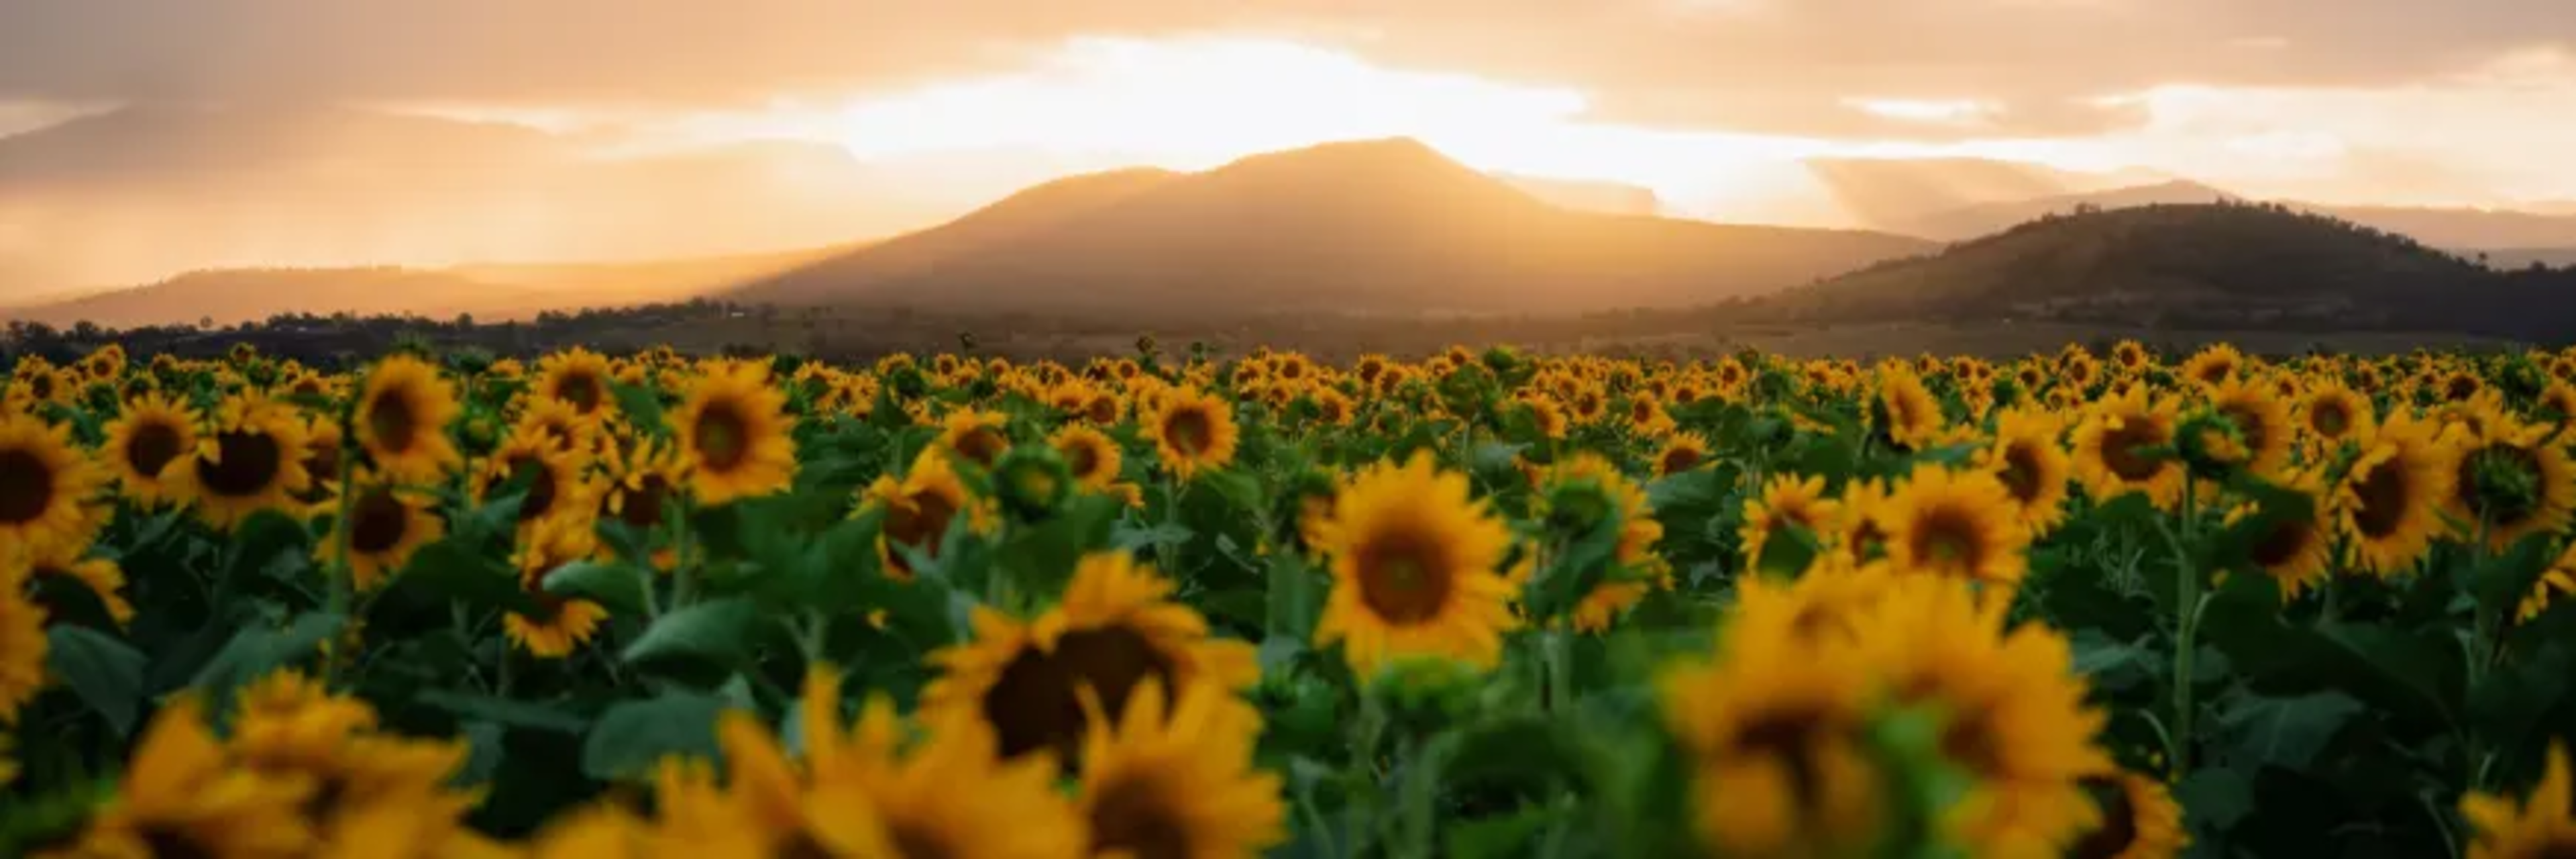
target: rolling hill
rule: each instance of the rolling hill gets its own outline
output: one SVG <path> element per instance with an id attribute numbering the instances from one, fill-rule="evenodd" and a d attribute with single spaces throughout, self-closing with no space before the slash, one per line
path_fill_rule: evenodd
<path id="1" fill-rule="evenodd" d="M 2409 236 L 2426 245 L 2465 252 L 2576 247 L 2576 215 L 2488 209 L 2391 206 L 2343 206 L 2281 201 L 2287 207 Z M 2080 208 L 2114 209 L 2153 205 L 2244 201 L 2245 197 L 2197 182 L 2177 180 L 2150 184 L 1964 206 L 1890 224 L 1894 231 L 1945 241 L 1959 241 L 1995 233 L 2045 215 L 2071 213 Z"/>
<path id="2" fill-rule="evenodd" d="M 1935 256 L 1895 262 L 1712 311 L 1725 318 L 1798 323 L 1842 323 L 1908 320 L 2077 322 L 2146 327 L 2455 331 L 2558 342 L 2576 338 L 2576 274 L 2564 272 L 2498 272 L 2395 233 L 2273 204 L 2222 203 L 2148 206 L 2050 217 L 1952 247 Z"/>
<path id="3" fill-rule="evenodd" d="M 939 227 L 898 237 L 761 282 L 729 296 L 745 302 L 903 306 L 960 311 L 1216 314 L 1300 310 L 1400 313 L 1549 313 L 1636 306 L 1680 306 L 1772 290 L 1931 249 L 1924 241 L 1883 233 L 1742 226 L 1573 211 L 1546 202 L 1408 139 L 1338 143 L 1254 156 L 1202 173 L 1128 171 L 1079 177 L 1039 186 Z"/>

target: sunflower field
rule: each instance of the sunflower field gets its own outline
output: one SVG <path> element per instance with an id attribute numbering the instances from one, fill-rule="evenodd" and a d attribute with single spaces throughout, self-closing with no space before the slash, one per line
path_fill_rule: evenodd
<path id="1" fill-rule="evenodd" d="M 1289 857 L 2576 856 L 2576 790 L 2558 740 L 2576 733 L 2576 458 L 2576 352 L 2256 358 L 2223 346 L 2165 357 L 2132 343 L 2016 359 L 1799 360 L 1756 354 L 1685 364 L 1486 350 L 1328 365 L 1291 351 L 1173 359 L 1150 342 L 1075 366 L 952 353 L 843 367 L 802 360 L 561 351 L 532 361 L 409 350 L 329 369 L 237 350 L 220 360 L 130 357 L 112 345 L 73 361 L 15 360 L 0 417 L 0 855 L 87 857 Z"/>

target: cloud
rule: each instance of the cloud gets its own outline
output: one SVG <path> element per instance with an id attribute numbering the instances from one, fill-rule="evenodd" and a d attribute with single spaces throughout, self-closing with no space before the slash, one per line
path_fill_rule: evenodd
<path id="1" fill-rule="evenodd" d="M 1011 71 L 1075 35 L 1144 36 L 1218 32 L 1300 36 L 1393 67 L 1451 71 L 1586 91 L 1598 121 L 1781 134 L 1926 139 L 2084 136 L 2140 123 L 2138 108 L 2109 98 L 2176 83 L 2221 87 L 2390 87 L 2452 75 L 2518 49 L 2576 46 L 2576 4 L 2563 0 L 1954 0 L 1083 0 L 735 0 L 723 4 L 657 0 L 0 0 L 0 100 L 71 102 L 169 99 L 409 101 L 543 105 L 728 106 L 896 89 L 936 77 Z M 1985 107 L 1968 123 L 1871 113 L 1852 102 L 1976 102 Z"/>

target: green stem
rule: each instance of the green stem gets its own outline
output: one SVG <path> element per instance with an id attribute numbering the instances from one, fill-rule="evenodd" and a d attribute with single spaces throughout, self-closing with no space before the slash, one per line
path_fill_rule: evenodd
<path id="1" fill-rule="evenodd" d="M 2190 555 L 2196 533 L 2194 485 L 2186 474 L 2180 503 L 2183 539 L 2172 543 L 2178 583 L 2178 627 L 2174 660 L 2174 686 L 2172 692 L 2175 723 L 2169 757 L 2174 775 L 2178 778 L 2190 773 L 2194 742 L 2197 630 L 2204 605 L 2200 575 Z"/>
<path id="2" fill-rule="evenodd" d="M 692 521 L 695 509 L 693 500 L 684 493 L 679 501 L 680 520 L 675 523 L 675 547 L 674 582 L 671 606 L 674 610 L 684 608 L 695 601 L 697 586 L 697 566 L 691 554 Z"/>

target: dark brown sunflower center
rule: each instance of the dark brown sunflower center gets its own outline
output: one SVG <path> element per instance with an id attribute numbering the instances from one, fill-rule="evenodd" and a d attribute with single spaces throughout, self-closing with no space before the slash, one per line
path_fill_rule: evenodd
<path id="1" fill-rule="evenodd" d="M 809 830 L 801 826 L 786 835 L 785 842 L 775 847 L 768 855 L 774 859 L 836 859 L 838 853 L 825 845 Z"/>
<path id="2" fill-rule="evenodd" d="M 671 488 L 669 483 L 660 473 L 645 475 L 638 483 L 637 487 L 626 492 L 621 502 L 622 506 L 618 512 L 622 522 L 639 529 L 650 529 L 660 524 L 664 501 Z"/>
<path id="3" fill-rule="evenodd" d="M 1194 406 L 1178 410 L 1165 420 L 1164 436 L 1175 449 L 1188 456 L 1198 456 L 1213 447 L 1215 431 L 1212 419 L 1202 407 Z"/>
<path id="4" fill-rule="evenodd" d="M 271 487 L 280 477 L 284 463 L 284 452 L 275 437 L 263 432 L 229 431 L 216 435 L 218 461 L 209 463 L 201 459 L 198 464 L 201 483 L 212 494 L 227 497 L 246 497 L 256 495 Z"/>
<path id="5" fill-rule="evenodd" d="M 172 824 L 148 825 L 138 834 L 149 855 L 161 859 L 217 859 L 219 854 L 214 850 L 198 843 L 192 834 Z"/>
<path id="6" fill-rule="evenodd" d="M 2452 401 L 2460 401 L 2465 400 L 2476 394 L 2481 386 L 2478 379 L 2465 375 L 2455 375 L 2446 380 L 2445 399 Z"/>
<path id="7" fill-rule="evenodd" d="M 1980 776 L 2004 772 L 2003 744 L 2008 740 L 1997 735 L 1997 726 L 1983 707 L 1971 705 L 1952 714 L 1942 732 L 1940 744 L 1945 757 Z"/>
<path id="8" fill-rule="evenodd" d="M 964 854 L 950 846 L 945 835 L 919 821 L 894 821 L 888 829 L 897 854 L 903 859 L 957 859 Z"/>
<path id="9" fill-rule="evenodd" d="M 1089 442 L 1076 442 L 1067 449 L 1066 456 L 1071 473 L 1078 479 L 1091 479 L 1103 464 L 1095 445 Z"/>
<path id="10" fill-rule="evenodd" d="M 2114 779 L 2096 776 L 2084 779 L 2081 784 L 2101 812 L 2101 823 L 2070 848 L 2066 855 L 2070 859 L 2114 859 L 2127 850 L 2136 840 L 2139 833 L 2136 821 L 2137 810 L 2130 801 L 2128 794 Z"/>
<path id="11" fill-rule="evenodd" d="M 998 732 L 1002 757 L 1009 758 L 1042 749 L 1055 749 L 1067 763 L 1076 760 L 1086 732 L 1087 720 L 1077 688 L 1090 688 L 1106 714 L 1116 717 L 1140 683 L 1150 676 L 1168 690 L 1174 687 L 1175 669 L 1169 659 L 1139 634 L 1123 626 L 1070 632 L 1060 637 L 1052 654 L 1039 652 L 1035 647 L 1023 649 L 1003 670 L 980 704 L 984 715 Z"/>
<path id="12" fill-rule="evenodd" d="M 1631 423 L 1644 423 L 1650 421 L 1654 416 L 1654 408 L 1652 402 L 1645 400 L 1636 400 L 1631 403 Z"/>
<path id="13" fill-rule="evenodd" d="M 49 373 L 37 373 L 29 378 L 29 389 L 37 400 L 49 400 L 53 395 L 55 384 L 53 376 Z"/>
<path id="14" fill-rule="evenodd" d="M 397 499 L 389 488 L 380 487 L 366 492 L 353 502 L 351 512 L 350 549 L 358 554 L 381 554 L 399 545 L 409 526 L 409 509 Z"/>
<path id="15" fill-rule="evenodd" d="M 585 371 L 565 373 L 557 387 L 557 396 L 574 407 L 581 414 L 588 415 L 598 410 L 605 401 L 603 381 L 593 374 Z"/>
<path id="16" fill-rule="evenodd" d="M 2576 859 L 2576 837 L 2561 833 L 2553 833 L 2547 841 L 2530 854 L 2535 859 Z"/>
<path id="17" fill-rule="evenodd" d="M 1918 562 L 1928 564 L 1939 570 L 1975 571 L 1982 564 L 1986 550 L 1980 523 L 1973 511 L 1954 506 L 1941 506 L 1921 513 L 1915 524 L 1908 547 Z"/>
<path id="18" fill-rule="evenodd" d="M 893 543 L 912 547 L 930 557 L 936 558 L 943 538 L 958 510 L 958 506 L 943 492 L 934 490 L 912 494 L 908 504 L 892 506 L 882 527 L 885 538 Z M 891 559 L 897 568 L 909 570 L 908 564 L 898 554 Z"/>
<path id="19" fill-rule="evenodd" d="M 1701 452 L 1687 447 L 1677 447 L 1665 452 L 1659 462 L 1659 469 L 1663 474 L 1670 475 L 1685 472 L 1696 466 L 1701 460 Z"/>
<path id="20" fill-rule="evenodd" d="M 2149 457 L 2141 449 L 2162 446 L 2168 442 L 2167 434 L 2159 424 L 2143 415 L 2128 416 L 2121 427 L 2105 433 L 2101 442 L 2101 458 L 2108 470 L 2123 481 L 2140 482 L 2154 477 L 2162 467 L 2161 461 Z"/>
<path id="21" fill-rule="evenodd" d="M 1105 395 L 1092 398 L 1085 407 L 1086 417 L 1093 422 L 1103 424 L 1116 423 L 1118 412 L 1118 402 L 1113 398 Z"/>
<path id="22" fill-rule="evenodd" d="M 2278 568 L 2292 563 L 2317 540 L 2323 538 L 2312 521 L 2305 519 L 2287 519 L 2273 524 L 2251 547 L 2251 559 L 2265 568 Z"/>
<path id="23" fill-rule="evenodd" d="M 955 445 L 960 455 L 983 466 L 991 467 L 1009 447 L 1008 439 L 994 428 L 978 426 L 962 434 Z"/>
<path id="24" fill-rule="evenodd" d="M 2044 471 L 2039 453 L 2030 442 L 2009 443 L 2004 454 L 2004 468 L 1999 471 L 1998 477 L 2016 501 L 2025 505 L 2036 503 L 2046 490 Z"/>
<path id="25" fill-rule="evenodd" d="M 2310 427 L 2327 438 L 2339 438 L 2351 427 L 2352 417 L 2345 404 L 2338 400 L 2323 400 L 2311 405 Z"/>
<path id="26" fill-rule="evenodd" d="M 54 470 L 43 460 L 29 450 L 0 450 L 0 523 L 15 525 L 33 521 L 46 511 L 53 501 L 55 478 Z"/>
<path id="27" fill-rule="evenodd" d="M 2193 376 L 2198 381 L 2210 384 L 2216 384 L 2224 381 L 2233 373 L 2234 367 L 2232 363 L 2224 361 L 2211 361 L 2203 364 Z"/>
<path id="28" fill-rule="evenodd" d="M 699 415 L 695 424 L 696 446 L 705 466 L 719 473 L 734 470 L 749 458 L 750 445 L 749 428 L 743 416 L 728 402 L 712 403 Z"/>
<path id="29" fill-rule="evenodd" d="M 2246 404 L 2232 403 L 2219 407 L 2218 411 L 2237 428 L 2240 438 L 2249 456 L 2260 456 L 2267 447 L 2271 433 L 2271 428 L 2260 414 Z"/>
<path id="30" fill-rule="evenodd" d="M 1448 551 L 1434 534 L 1423 533 L 1416 527 L 1400 527 L 1377 534 L 1360 545 L 1355 557 L 1361 598 L 1373 614 L 1386 622 L 1398 625 L 1420 624 L 1437 616 L 1448 602 L 1454 583 Z"/>
<path id="31" fill-rule="evenodd" d="M 419 420 L 408 397 L 397 391 L 389 390 L 379 395 L 368 404 L 365 415 L 366 424 L 378 445 L 388 452 L 398 453 L 410 450 L 419 431 Z"/>
<path id="32" fill-rule="evenodd" d="M 324 477 L 319 479 L 336 479 L 339 473 L 341 452 L 340 447 L 336 440 L 319 436 L 315 436 L 307 446 L 305 452 L 305 459 L 311 472 Z"/>
<path id="33" fill-rule="evenodd" d="M 1787 771 L 1794 810 L 1812 809 L 1825 799 L 1824 767 L 1818 756 L 1824 745 L 1832 739 L 1827 714 L 1811 707 L 1792 706 L 1761 713 L 1745 726 L 1737 742 L 1747 755 L 1777 760 Z"/>
<path id="34" fill-rule="evenodd" d="M 534 456 L 522 454 L 508 462 L 510 480 L 514 482 L 524 478 L 529 480 L 527 493 L 522 500 L 517 519 L 522 524 L 542 518 L 549 512 L 557 494 L 554 471 Z"/>
<path id="35" fill-rule="evenodd" d="M 2416 489 L 2401 460 L 2393 459 L 2375 465 L 2355 489 L 2360 504 L 2354 512 L 2354 524 L 2363 537 L 2383 538 L 2394 534 L 2406 518 L 2406 513 L 2416 494 Z"/>
<path id="36" fill-rule="evenodd" d="M 137 425 L 129 439 L 124 452 L 129 466 L 138 474 L 148 477 L 157 476 L 165 466 L 183 452 L 182 438 L 178 429 L 163 421 L 148 420 Z"/>
<path id="37" fill-rule="evenodd" d="M 1194 856 L 1189 831 L 1173 809 L 1164 789 L 1147 778 L 1133 776 L 1106 784 L 1094 798 L 1089 818 L 1092 832 L 1091 851 L 1094 855 L 1120 850 L 1133 859 L 1189 859 Z"/>

